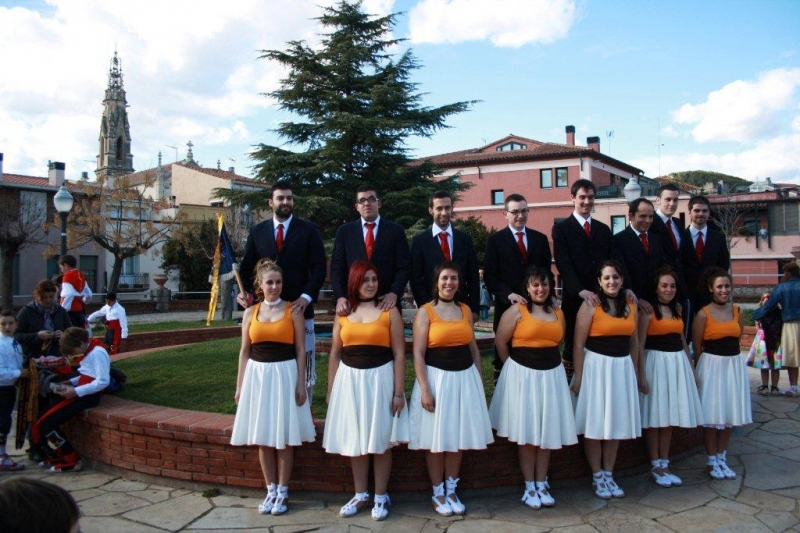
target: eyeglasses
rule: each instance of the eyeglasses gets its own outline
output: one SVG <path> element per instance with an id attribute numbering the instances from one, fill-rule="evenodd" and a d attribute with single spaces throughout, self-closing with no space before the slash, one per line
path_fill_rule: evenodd
<path id="1" fill-rule="evenodd" d="M 529 209 L 525 208 L 527 209 L 509 211 L 506 212 L 512 216 L 512 217 L 523 216 L 527 216 L 529 212 Z"/>
<path id="2" fill-rule="evenodd" d="M 357 203 L 361 205 L 364 205 L 368 203 L 376 203 L 379 199 L 374 196 L 370 196 L 368 197 L 364 197 L 357 199 Z"/>

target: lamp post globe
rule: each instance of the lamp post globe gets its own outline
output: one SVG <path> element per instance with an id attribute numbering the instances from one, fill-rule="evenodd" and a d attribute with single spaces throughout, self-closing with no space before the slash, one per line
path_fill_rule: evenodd
<path id="1" fill-rule="evenodd" d="M 53 198 L 54 207 L 59 214 L 61 219 L 61 233 L 60 256 L 66 255 L 67 249 L 67 217 L 72 208 L 74 203 L 74 199 L 63 183 Z"/>
<path id="2" fill-rule="evenodd" d="M 623 189 L 623 193 L 627 202 L 629 203 L 635 200 L 641 196 L 642 190 L 641 186 L 638 183 L 636 177 L 632 177 L 627 184 Z"/>

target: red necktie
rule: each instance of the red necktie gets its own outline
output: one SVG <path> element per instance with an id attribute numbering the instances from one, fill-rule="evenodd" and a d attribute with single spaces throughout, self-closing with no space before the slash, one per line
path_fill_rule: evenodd
<path id="1" fill-rule="evenodd" d="M 445 232 L 440 232 L 439 236 L 441 243 L 441 248 L 443 256 L 446 261 L 451 261 L 451 254 L 449 245 L 448 240 L 448 234 Z"/>
<path id="2" fill-rule="evenodd" d="M 666 227 L 672 243 L 674 250 L 677 251 L 678 249 L 678 244 L 674 232 L 672 228 L 672 221 L 670 218 L 666 223 Z"/>
<path id="3" fill-rule="evenodd" d="M 517 240 L 517 245 L 525 263 L 529 262 L 528 261 L 528 256 L 523 239 L 524 233 L 520 231 L 516 232 Z"/>
<path id="4" fill-rule="evenodd" d="M 591 238 L 591 230 L 590 223 L 587 221 L 585 221 L 583 227 L 584 230 L 587 236 L 587 237 Z"/>
<path id="5" fill-rule="evenodd" d="M 649 255 L 650 249 L 649 242 L 646 233 L 642 233 L 639 235 L 644 249 L 647 255 L 648 253 Z"/>
<path id="6" fill-rule="evenodd" d="M 704 245 L 703 236 L 702 232 L 698 232 L 696 244 L 696 254 L 698 262 L 702 263 L 702 258 L 704 249 Z"/>
<path id="7" fill-rule="evenodd" d="M 367 229 L 367 234 L 365 240 L 365 244 L 367 257 L 370 261 L 371 259 L 374 248 L 374 241 L 375 243 L 374 234 L 374 227 L 377 225 L 373 222 L 367 223 L 365 225 Z"/>
<path id="8" fill-rule="evenodd" d="M 284 228 L 283 224 L 278 224 L 277 228 L 276 245 L 279 254 L 282 250 L 284 239 Z"/>

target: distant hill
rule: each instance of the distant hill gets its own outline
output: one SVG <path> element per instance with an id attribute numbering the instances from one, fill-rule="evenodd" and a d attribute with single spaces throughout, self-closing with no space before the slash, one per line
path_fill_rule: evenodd
<path id="1" fill-rule="evenodd" d="M 716 184 L 721 180 L 729 186 L 729 190 L 733 191 L 737 187 L 750 185 L 753 183 L 738 177 L 716 172 L 699 170 L 683 171 L 670 173 L 665 177 L 696 186 L 701 188 L 710 182 Z"/>

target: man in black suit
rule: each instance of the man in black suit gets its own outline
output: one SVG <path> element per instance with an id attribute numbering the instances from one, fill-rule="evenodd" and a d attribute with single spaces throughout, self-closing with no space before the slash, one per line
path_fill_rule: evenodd
<path id="1" fill-rule="evenodd" d="M 689 201 L 689 215 L 691 224 L 683 233 L 681 243 L 681 260 L 691 308 L 689 313 L 685 313 L 687 325 L 687 331 L 691 331 L 691 320 L 696 312 L 710 302 L 710 294 L 707 289 L 698 287 L 699 280 L 703 272 L 709 267 L 716 266 L 728 271 L 730 267 L 730 255 L 725 234 L 711 228 L 707 224 L 711 213 L 709 200 L 703 196 L 692 196 Z"/>
<path id="2" fill-rule="evenodd" d="M 484 267 L 484 280 L 489 291 L 495 296 L 495 313 L 492 329 L 496 330 L 503 312 L 514 304 L 527 302 L 526 278 L 528 269 L 533 266 L 539 266 L 551 272 L 551 253 L 547 238 L 544 234 L 526 227 L 529 209 L 525 197 L 519 194 L 511 194 L 505 199 L 504 214 L 508 222 L 508 226 L 487 237 Z M 502 362 L 496 353 L 494 363 L 496 380 L 502 367 Z"/>
<path id="3" fill-rule="evenodd" d="M 581 304 L 585 301 L 594 306 L 600 304 L 596 292 L 598 288 L 598 275 L 597 270 L 600 264 L 611 257 L 612 233 L 608 226 L 592 218 L 591 214 L 594 206 L 596 191 L 595 185 L 590 180 L 580 179 L 571 186 L 571 199 L 574 205 L 574 211 L 569 217 L 554 225 L 552 232 L 555 262 L 562 280 L 562 308 L 566 323 L 565 346 L 563 357 L 568 375 L 572 374 L 573 350 L 573 339 L 577 314 Z"/>
<path id="4" fill-rule="evenodd" d="M 335 238 L 331 261 L 331 279 L 337 315 L 346 316 L 350 311 L 346 296 L 349 268 L 353 261 L 360 259 L 370 261 L 378 270 L 379 283 L 378 298 L 382 309 L 387 310 L 393 308 L 402 297 L 410 276 L 411 264 L 408 244 L 403 228 L 399 224 L 383 219 L 379 216 L 379 210 L 382 205 L 374 185 L 365 184 L 357 187 L 355 208 L 361 216 L 359 220 L 344 224 L 337 231 Z"/>
<path id="5" fill-rule="evenodd" d="M 653 204 L 645 198 L 638 198 L 629 204 L 629 210 L 628 214 L 630 225 L 620 232 L 614 235 L 612 239 L 612 257 L 624 267 L 624 287 L 631 290 L 638 299 L 638 306 L 640 311 L 649 315 L 653 312 L 655 294 L 653 288 L 653 278 L 657 269 L 666 264 L 659 236 L 650 231 L 655 211 Z"/>
<path id="6" fill-rule="evenodd" d="M 673 215 L 677 212 L 679 203 L 680 189 L 673 183 L 667 183 L 660 186 L 657 193 L 656 203 L 657 209 L 650 229 L 651 233 L 658 235 L 665 260 L 678 274 L 677 284 L 679 292 L 678 296 L 686 309 L 687 293 L 682 264 L 680 260 L 680 245 L 684 228 L 683 222 Z"/>
<path id="7" fill-rule="evenodd" d="M 266 258 L 276 261 L 283 271 L 283 286 L 281 298 L 290 303 L 294 314 L 303 314 L 306 322 L 306 350 L 308 365 L 306 380 L 309 402 L 312 396 L 315 374 L 314 302 L 316 302 L 326 276 L 326 259 L 322 238 L 317 228 L 313 223 L 293 216 L 294 199 L 290 183 L 278 181 L 270 189 L 269 205 L 273 211 L 273 218 L 254 225 L 249 232 L 240 268 L 245 289 L 253 293 L 254 269 L 259 260 Z M 252 302 L 252 296 L 248 293 L 237 296 L 237 302 L 247 308 Z"/>
<path id="8" fill-rule="evenodd" d="M 470 306 L 473 314 L 473 321 L 477 320 L 477 314 L 479 310 L 480 284 L 476 251 L 470 235 L 454 228 L 451 223 L 453 208 L 452 196 L 447 191 L 436 191 L 429 200 L 429 212 L 433 217 L 433 225 L 413 237 L 411 245 L 411 287 L 414 299 L 418 307 L 430 301 L 432 288 L 434 283 L 433 272 L 435 266 L 446 260 L 454 261 L 460 266 L 462 278 L 459 286 L 458 299 Z"/>

